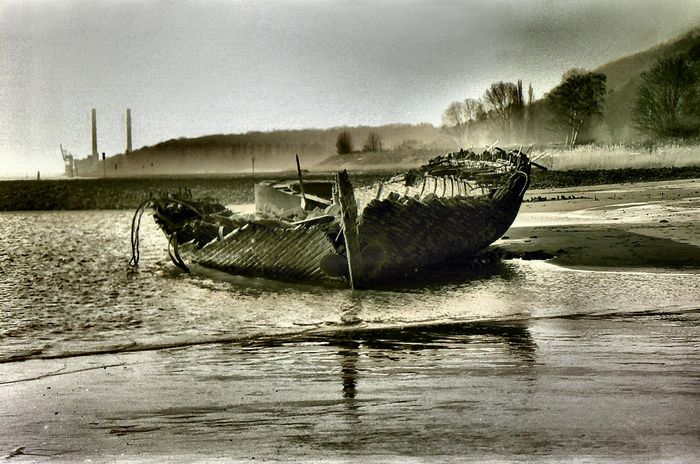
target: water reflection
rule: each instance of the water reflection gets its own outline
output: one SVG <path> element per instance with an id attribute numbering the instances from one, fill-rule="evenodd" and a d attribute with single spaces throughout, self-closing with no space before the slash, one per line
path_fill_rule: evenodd
<path id="1" fill-rule="evenodd" d="M 323 337 L 314 341 L 322 340 L 327 344 L 338 348 L 337 354 L 340 366 L 340 378 L 342 386 L 342 394 L 348 408 L 354 409 L 358 407 L 354 400 L 357 394 L 358 379 L 361 375 L 362 369 L 357 365 L 363 352 L 370 356 L 377 356 L 399 362 L 405 358 L 392 356 L 392 353 L 401 352 L 410 353 L 425 350 L 450 350 L 466 344 L 481 344 L 487 341 L 501 345 L 506 353 L 512 356 L 516 364 L 527 367 L 533 367 L 536 358 L 537 346 L 528 328 L 524 323 L 512 324 L 485 322 L 474 323 L 440 324 L 423 327 L 414 327 L 366 330 L 358 330 L 339 335 Z"/>
<path id="2" fill-rule="evenodd" d="M 358 372 L 357 365 L 359 355 L 360 343 L 353 341 L 347 341 L 345 342 L 341 342 L 337 345 L 341 348 L 338 352 L 340 358 L 341 374 L 343 397 L 350 400 L 355 398 Z"/>
<path id="3" fill-rule="evenodd" d="M 355 330 L 340 332 L 335 334 L 312 337 L 316 340 L 322 340 L 333 346 L 344 346 L 343 344 L 352 343 L 367 349 L 386 351 L 414 351 L 430 349 L 449 349 L 454 345 L 470 343 L 476 341 L 482 341 L 485 337 L 496 338 L 502 341 L 510 352 L 524 360 L 533 361 L 536 349 L 536 345 L 524 323 L 520 324 L 485 321 L 486 322 L 452 323 L 440 323 L 399 327 L 377 328 L 359 328 Z"/>

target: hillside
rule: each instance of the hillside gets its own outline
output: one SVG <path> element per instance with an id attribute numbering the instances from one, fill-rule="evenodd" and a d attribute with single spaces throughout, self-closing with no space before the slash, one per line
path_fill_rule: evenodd
<path id="1" fill-rule="evenodd" d="M 633 140 L 636 136 L 631 118 L 631 113 L 633 109 L 641 74 L 662 59 L 680 55 L 691 57 L 696 60 L 700 58 L 700 26 L 677 38 L 649 49 L 617 60 L 596 68 L 595 71 L 606 75 L 609 94 L 605 106 L 605 115 L 602 127 L 604 132 L 598 135 L 613 141 L 623 140 Z"/>
<path id="2" fill-rule="evenodd" d="M 603 110 L 603 117 L 596 121 L 578 137 L 579 143 L 595 142 L 604 143 L 641 142 L 646 138 L 635 130 L 632 114 L 642 73 L 650 69 L 660 60 L 680 55 L 700 63 L 700 26 L 690 31 L 674 39 L 646 50 L 616 60 L 602 65 L 592 71 L 606 75 L 606 85 L 607 93 Z M 498 139 L 501 143 L 545 145 L 564 142 L 567 134 L 565 130 L 556 127 L 546 102 L 547 92 L 543 97 L 527 107 L 528 119 L 525 130 L 512 131 L 511 138 L 497 131 L 488 119 L 474 123 L 471 140 L 466 141 L 465 146 L 478 145 L 475 140 L 485 144 Z"/>
<path id="3" fill-rule="evenodd" d="M 342 131 L 348 131 L 351 135 L 355 150 L 361 149 L 369 133 L 373 132 L 379 135 L 383 151 L 401 147 L 441 149 L 454 146 L 454 142 L 438 128 L 428 124 L 394 124 L 376 127 L 338 127 L 325 129 L 282 130 L 267 132 L 250 132 L 243 134 L 219 134 L 193 138 L 172 139 L 153 146 L 143 147 L 127 155 L 121 154 L 107 159 L 105 172 L 108 177 L 191 174 L 219 174 L 252 171 L 254 162 L 256 172 L 282 171 L 295 169 L 295 153 L 301 157 L 303 167 L 311 167 L 336 153 L 335 145 L 338 134 Z M 103 168 L 101 163 L 95 166 L 82 162 L 79 171 L 85 175 L 95 169 L 94 175 L 102 176 Z"/>
<path id="4" fill-rule="evenodd" d="M 617 91 L 627 85 L 631 81 L 637 79 L 640 74 L 648 69 L 660 59 L 666 58 L 672 56 L 688 53 L 691 49 L 700 47 L 700 27 L 697 27 L 679 37 L 658 45 L 647 50 L 627 56 L 603 65 L 593 71 L 602 73 L 607 76 L 607 85 L 609 90 Z"/>

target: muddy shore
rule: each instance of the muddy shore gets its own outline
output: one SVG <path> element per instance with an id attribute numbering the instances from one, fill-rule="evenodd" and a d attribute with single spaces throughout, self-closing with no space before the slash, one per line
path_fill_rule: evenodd
<path id="1" fill-rule="evenodd" d="M 511 254 L 540 257 L 554 256 L 551 262 L 569 267 L 582 268 L 620 268 L 635 269 L 658 268 L 691 270 L 700 268 L 700 180 L 684 180 L 610 185 L 574 188 L 535 190 L 529 191 L 517 219 L 506 235 L 493 245 Z"/>

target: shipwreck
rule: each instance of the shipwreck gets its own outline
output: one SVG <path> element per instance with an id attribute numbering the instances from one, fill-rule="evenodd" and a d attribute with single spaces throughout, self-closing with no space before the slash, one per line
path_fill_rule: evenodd
<path id="1" fill-rule="evenodd" d="M 254 214 L 238 214 L 213 200 L 196 198 L 188 191 L 162 195 L 147 200 L 136 210 L 132 223 L 132 264 L 138 264 L 138 228 L 144 211 L 151 208 L 155 220 L 168 241 L 168 252 L 173 263 L 186 272 L 195 265 L 232 274 L 289 281 L 318 282 L 334 282 L 360 289 L 401 279 L 408 272 L 427 272 L 436 266 L 448 265 L 457 258 L 476 257 L 505 233 L 515 219 L 530 181 L 531 167 L 535 165 L 521 149 L 506 151 L 496 147 L 480 153 L 464 150 L 435 158 L 421 167 L 365 187 L 354 188 L 346 171 L 338 172 L 332 181 L 303 181 L 300 168 L 298 180 L 281 182 L 267 181 L 256 184 L 256 210 Z"/>

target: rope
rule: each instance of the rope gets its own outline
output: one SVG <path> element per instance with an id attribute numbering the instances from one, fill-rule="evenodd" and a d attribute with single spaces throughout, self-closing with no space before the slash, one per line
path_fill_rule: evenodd
<path id="1" fill-rule="evenodd" d="M 519 194 L 519 197 L 523 197 L 525 193 L 529 186 L 530 181 L 529 179 L 529 175 L 526 173 L 522 171 L 518 171 L 514 174 L 519 174 L 525 177 L 525 182 Z"/>
<path id="2" fill-rule="evenodd" d="M 132 254 L 129 263 L 130 266 L 135 267 L 138 265 L 140 257 L 140 229 L 141 219 L 146 209 L 154 204 L 152 199 L 148 199 L 141 203 L 136 210 L 132 218 L 131 235 L 131 248 Z M 170 198 L 169 201 L 179 204 L 191 210 L 200 217 L 204 217 L 204 213 L 193 205 L 179 198 Z M 187 271 L 187 268 L 181 258 L 179 259 L 172 259 L 174 263 L 183 270 Z M 191 196 L 191 192 L 185 190 L 185 194 Z M 175 245 L 175 255 L 179 258 L 177 254 L 177 248 Z M 171 254 L 171 260 L 173 257 Z"/>
<path id="3" fill-rule="evenodd" d="M 189 269 L 186 265 L 182 259 L 179 254 L 178 247 L 177 234 L 175 231 L 170 237 L 168 241 L 168 254 L 172 262 L 179 268 L 185 272 L 189 274 Z"/>
<path id="4" fill-rule="evenodd" d="M 132 219 L 131 234 L 131 247 L 132 253 L 129 265 L 133 267 L 137 266 L 140 258 L 139 237 L 141 218 L 147 207 L 151 206 L 152 202 L 150 199 L 141 203 L 136 210 Z"/>

